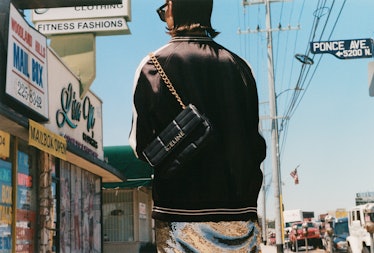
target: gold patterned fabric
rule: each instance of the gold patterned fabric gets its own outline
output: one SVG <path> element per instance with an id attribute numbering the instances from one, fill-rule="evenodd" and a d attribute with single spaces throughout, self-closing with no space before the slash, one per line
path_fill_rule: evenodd
<path id="1" fill-rule="evenodd" d="M 261 239 L 261 232 L 257 222 L 249 221 L 232 221 L 210 222 L 167 222 L 156 220 L 156 241 L 158 253 L 261 253 L 260 247 Z"/>

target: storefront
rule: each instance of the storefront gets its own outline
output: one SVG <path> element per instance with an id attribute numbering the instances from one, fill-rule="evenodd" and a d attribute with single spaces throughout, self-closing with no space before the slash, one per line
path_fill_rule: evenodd
<path id="1" fill-rule="evenodd" d="M 135 157 L 134 153 L 130 146 L 111 146 L 109 147 L 104 147 L 104 154 L 108 163 L 122 171 L 126 177 L 126 182 L 114 183 L 103 183 L 103 214 L 104 252 L 118 253 L 125 252 L 154 252 L 154 223 L 151 216 L 152 204 L 152 189 L 151 189 L 153 173 L 153 168 L 146 163 L 141 161 Z"/>
<path id="2" fill-rule="evenodd" d="M 27 25 L 19 12 L 13 9 L 10 14 L 9 38 L 6 69 L 3 61 L 0 65 L 0 235 L 0 252 L 103 252 L 102 182 L 121 182 L 125 180 L 123 174 L 104 161 L 102 126 L 102 101 L 89 90 L 83 97 L 79 97 L 80 81 L 50 48 L 46 46 L 46 38 Z M 0 56 L 5 56 L 2 50 Z"/>

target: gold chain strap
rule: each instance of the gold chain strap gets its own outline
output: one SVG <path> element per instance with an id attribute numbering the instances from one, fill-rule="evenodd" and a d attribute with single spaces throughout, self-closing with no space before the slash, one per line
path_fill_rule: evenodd
<path id="1" fill-rule="evenodd" d="M 153 53 L 150 53 L 149 55 L 153 63 L 160 75 L 162 79 L 171 93 L 171 94 L 175 96 L 175 97 L 183 109 L 187 108 L 186 107 L 182 100 L 175 89 L 173 85 L 167 76 L 162 67 Z"/>

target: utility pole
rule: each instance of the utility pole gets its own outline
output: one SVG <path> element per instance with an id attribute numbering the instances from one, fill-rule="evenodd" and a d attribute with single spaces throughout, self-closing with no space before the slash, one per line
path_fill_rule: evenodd
<path id="1" fill-rule="evenodd" d="M 272 29 L 271 26 L 271 19 L 270 2 L 282 2 L 286 0 L 243 0 L 243 5 L 261 4 L 265 4 L 266 12 L 266 29 L 264 30 L 259 29 L 253 30 L 239 31 L 239 33 L 249 33 L 266 32 L 267 42 L 268 75 L 269 97 L 271 128 L 271 147 L 273 174 L 273 182 L 275 202 L 275 225 L 277 253 L 284 253 L 283 240 L 283 204 L 281 186 L 279 147 L 278 122 L 277 117 L 277 109 L 275 88 L 274 79 L 273 51 L 272 42 L 272 32 L 279 31 L 298 29 L 289 27 Z"/>

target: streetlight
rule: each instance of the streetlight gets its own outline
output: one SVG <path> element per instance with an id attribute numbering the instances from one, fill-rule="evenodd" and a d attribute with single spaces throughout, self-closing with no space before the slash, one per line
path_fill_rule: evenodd
<path id="1" fill-rule="evenodd" d="M 276 94 L 276 99 L 281 95 L 286 92 L 293 90 L 295 91 L 299 91 L 303 90 L 303 89 L 297 86 L 298 87 L 293 88 L 289 88 L 282 91 L 278 94 Z"/>

